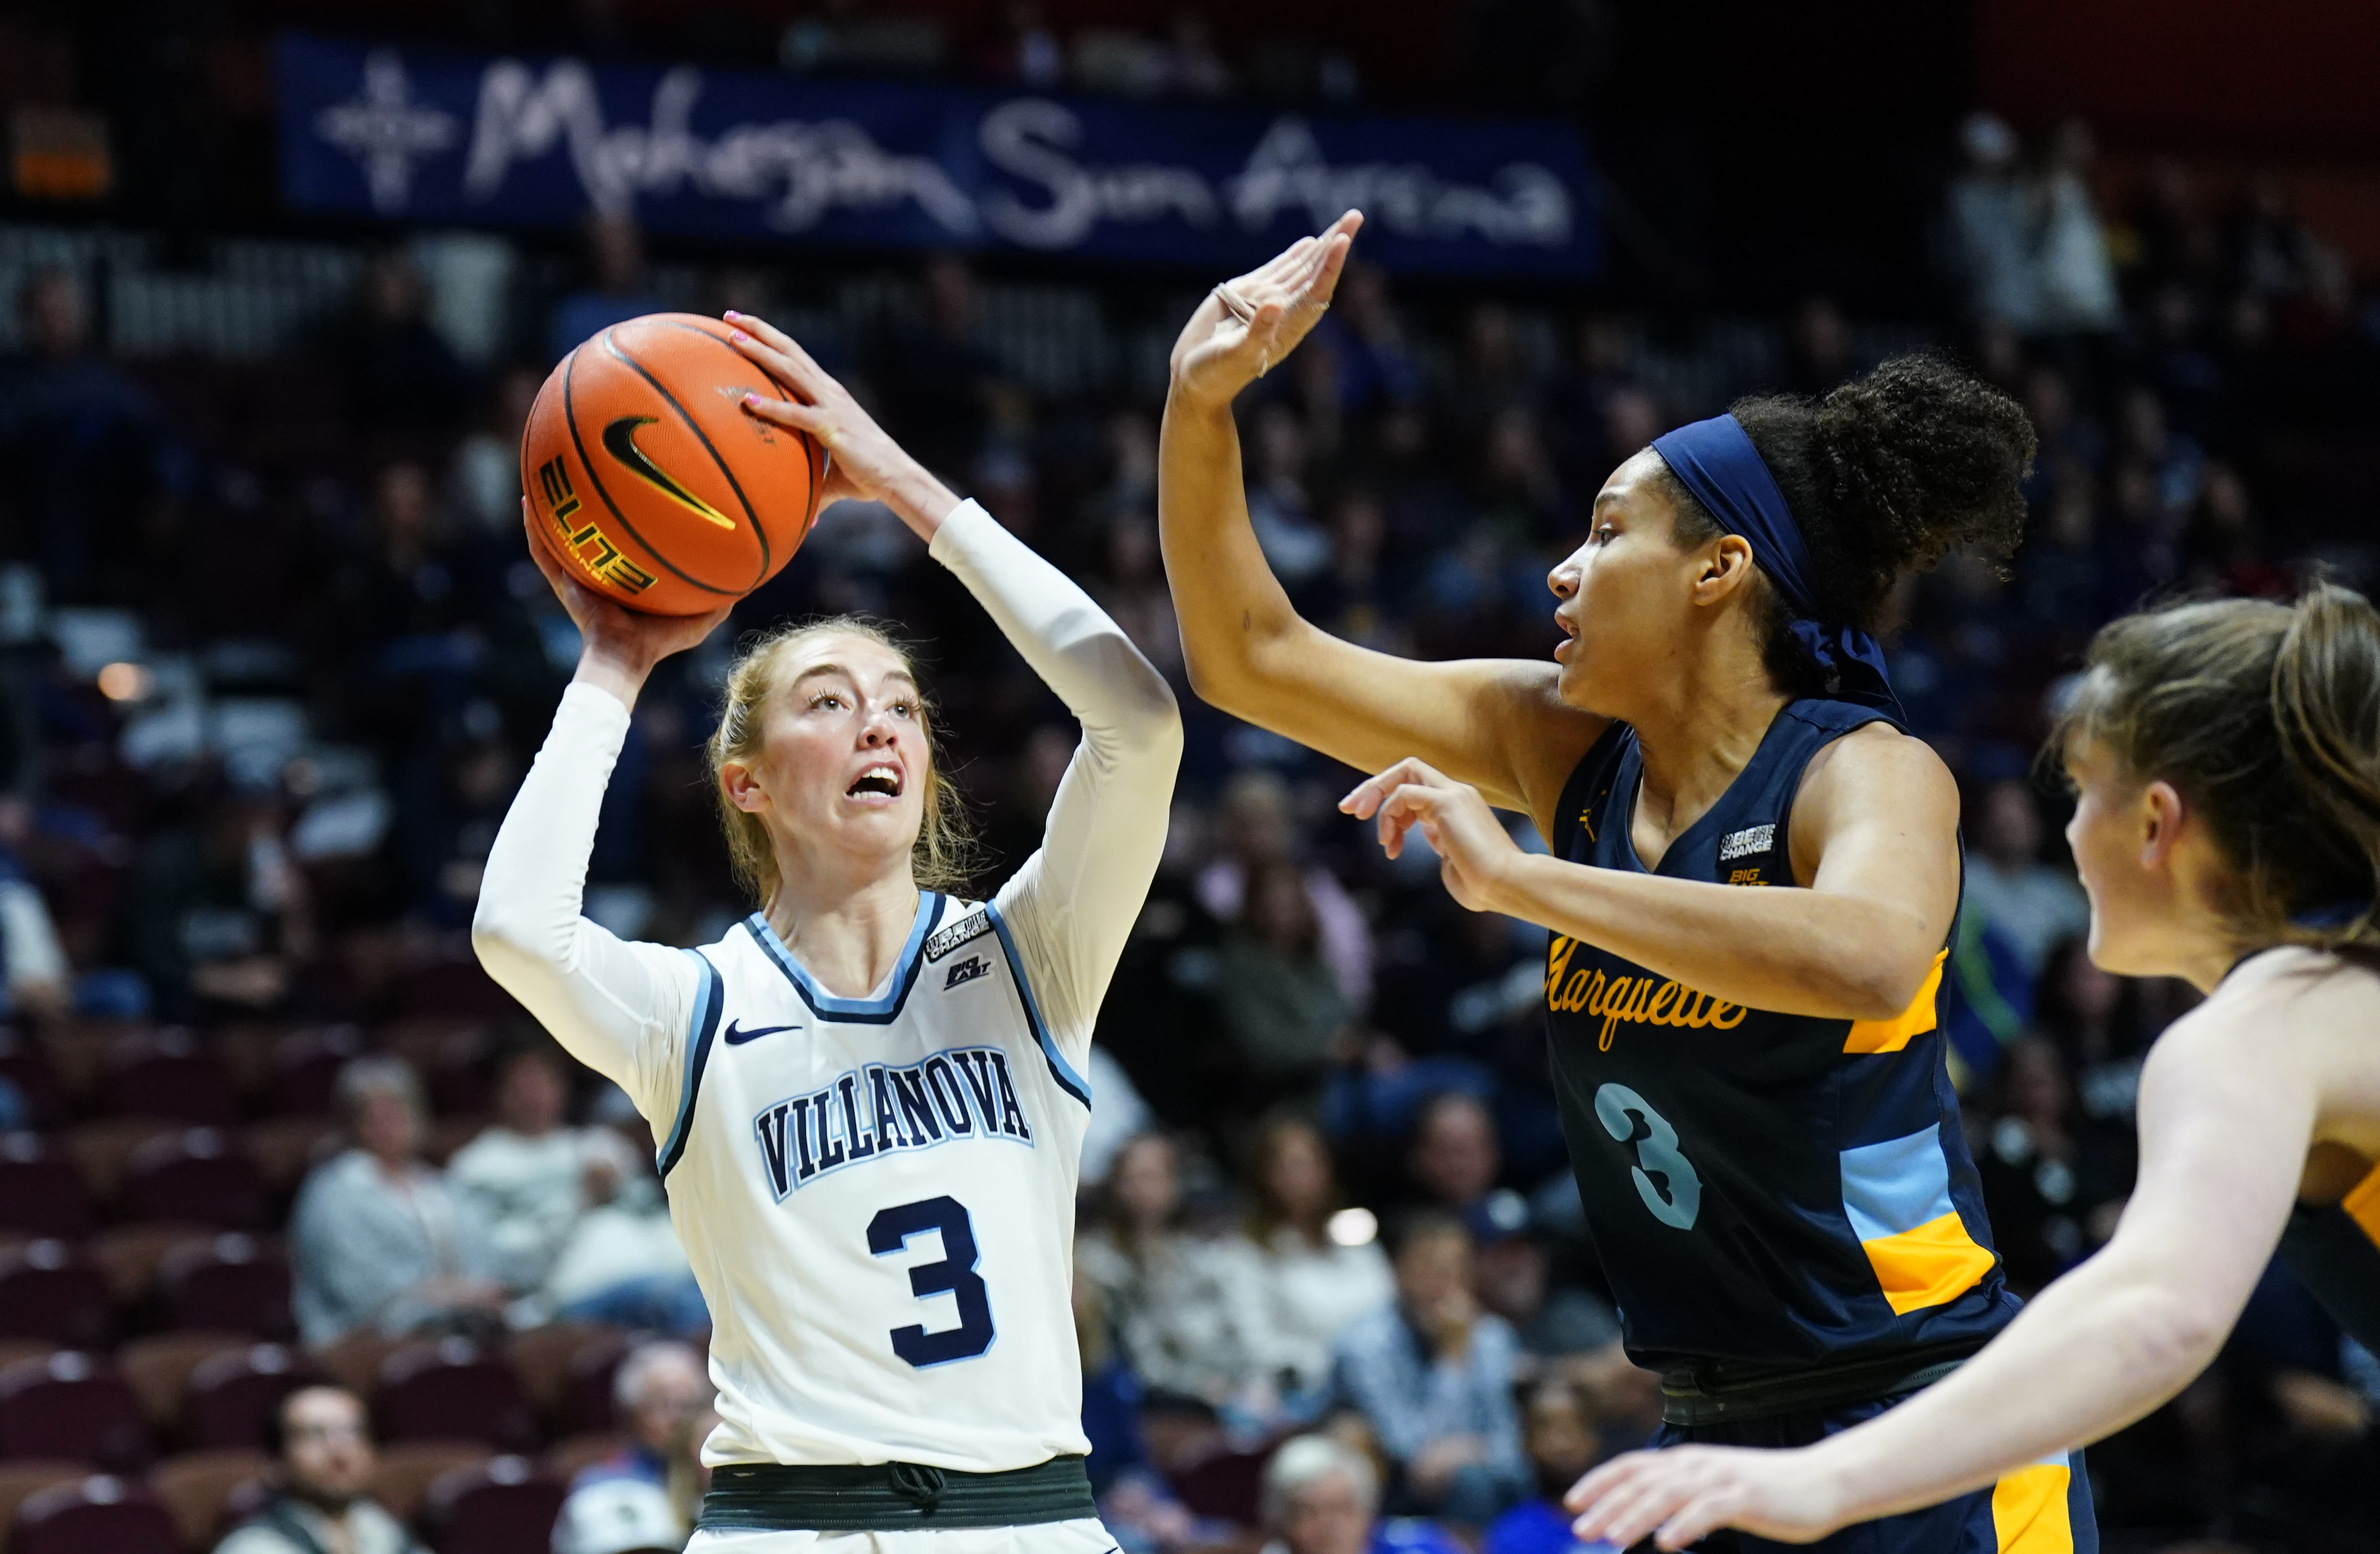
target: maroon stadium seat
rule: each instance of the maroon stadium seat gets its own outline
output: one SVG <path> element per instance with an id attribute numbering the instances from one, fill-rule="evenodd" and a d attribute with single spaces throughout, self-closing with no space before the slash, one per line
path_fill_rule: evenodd
<path id="1" fill-rule="evenodd" d="M 150 1439 L 134 1391 L 102 1358 L 68 1350 L 0 1368 L 0 1458 L 69 1458 L 113 1470 L 138 1470 L 150 1456 Z"/>
<path id="2" fill-rule="evenodd" d="M 42 1045 L 12 1027 L 0 1026 L 0 1080 L 14 1087 L 26 1109 L 25 1124 L 37 1127 L 55 1124 L 64 1111 L 64 1099 L 55 1074 Z"/>
<path id="3" fill-rule="evenodd" d="M 271 1091 L 278 1111 L 283 1114 L 314 1116 L 329 1112 L 337 1076 L 347 1062 L 366 1052 L 368 1043 L 361 1028 L 352 1024 L 300 1029 L 285 1038 L 274 1050 L 272 1060 Z"/>
<path id="4" fill-rule="evenodd" d="M 172 1517 L 155 1497 L 136 1482 L 107 1475 L 94 1475 L 77 1482 L 61 1485 L 31 1494 L 19 1505 L 8 1546 L 12 1554 L 184 1554 L 182 1539 Z"/>
<path id="5" fill-rule="evenodd" d="M 534 1443 L 533 1414 L 520 1381 L 504 1359 L 461 1338 L 408 1343 L 389 1355 L 381 1367 L 376 1404 L 382 1438 L 393 1440 L 447 1439 L 479 1441 L 503 1448 L 521 1448 Z"/>
<path id="6" fill-rule="evenodd" d="M 293 1331 L 290 1306 L 291 1278 L 285 1254 L 273 1239 L 235 1232 L 187 1243 L 169 1251 L 159 1264 L 158 1283 L 164 1308 L 174 1327 L 243 1331 L 266 1340 L 285 1337 Z"/>
<path id="7" fill-rule="evenodd" d="M 610 1329 L 591 1339 L 574 1353 L 570 1364 L 569 1422 L 573 1429 L 582 1432 L 606 1431 L 614 1427 L 613 1382 L 617 1371 L 635 1343 L 632 1335 Z"/>
<path id="8" fill-rule="evenodd" d="M 229 1510 L 236 1495 L 245 1498 L 261 1485 L 273 1464 L 263 1452 L 251 1449 L 192 1451 L 161 1462 L 148 1475 L 148 1484 L 173 1517 L 187 1550 L 212 1549 L 229 1519 Z"/>
<path id="9" fill-rule="evenodd" d="M 238 1122 L 237 1090 L 221 1057 L 203 1046 L 187 1027 L 168 1027 L 120 1037 L 110 1050 L 105 1089 L 108 1110 L 121 1115 L 151 1117 L 213 1127 L 227 1127 Z"/>
<path id="10" fill-rule="evenodd" d="M 140 1145 L 130 1156 L 122 1195 L 129 1218 L 208 1225 L 228 1230 L 261 1229 L 265 1218 L 265 1196 L 260 1172 L 236 1135 L 213 1127 L 198 1127 L 162 1135 Z"/>
<path id="11" fill-rule="evenodd" d="M 28 1132 L 0 1135 L 0 1228 L 44 1236 L 78 1238 L 90 1232 L 91 1219 L 89 1199 L 79 1172 L 72 1159 L 48 1147 L 39 1135 Z"/>
<path id="12" fill-rule="evenodd" d="M 62 1345 L 103 1346 L 110 1333 L 110 1288 L 103 1271 L 85 1254 L 63 1242 L 44 1238 L 0 1253 L 0 1337 L 46 1340 Z"/>
<path id="13" fill-rule="evenodd" d="M 322 1378 L 302 1352 L 280 1344 L 259 1344 L 208 1356 L 193 1368 L 184 1392 L 182 1411 L 184 1438 L 193 1449 L 213 1450 L 262 1447 L 272 1413 L 291 1390 Z"/>
<path id="14" fill-rule="evenodd" d="M 502 1455 L 482 1464 L 451 1471 L 431 1484 L 422 1515 L 438 1554 L 506 1554 L 548 1548 L 566 1491 L 563 1482 L 536 1473 L 526 1458 Z"/>

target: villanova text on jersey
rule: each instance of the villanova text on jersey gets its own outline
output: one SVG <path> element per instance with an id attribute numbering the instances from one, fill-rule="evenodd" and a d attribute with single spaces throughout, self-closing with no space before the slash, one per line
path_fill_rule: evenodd
<path id="1" fill-rule="evenodd" d="M 1576 940 L 1555 937 L 1549 944 L 1545 986 L 1553 1079 L 1583 1206 L 1621 1311 L 1630 1354 L 1641 1365 L 1794 1369 L 1920 1348 L 1979 1344 L 2011 1317 L 1949 1081 L 1935 1010 L 1944 955 L 1907 1010 L 1888 1021 L 1823 1018 L 1747 1008 Z M 1803 772 L 1817 750 L 1880 715 L 1842 702 L 1799 700 L 1780 709 L 1753 758 L 1710 810 L 1679 834 L 1647 871 L 1629 834 L 1643 764 L 1633 729 L 1616 723 L 1583 759 L 1563 793 L 1552 851 L 1574 863 L 1731 887 L 1794 887 L 1789 821 Z"/>
<path id="2" fill-rule="evenodd" d="M 823 1088 L 778 1101 L 753 1119 L 761 1159 L 772 1196 L 779 1201 L 816 1178 L 892 1153 L 968 1140 L 1008 1141 L 1030 1147 L 1034 1140 L 1003 1051 L 996 1048 L 965 1048 L 939 1050 L 920 1062 L 900 1066 L 873 1063 L 844 1072 Z"/>

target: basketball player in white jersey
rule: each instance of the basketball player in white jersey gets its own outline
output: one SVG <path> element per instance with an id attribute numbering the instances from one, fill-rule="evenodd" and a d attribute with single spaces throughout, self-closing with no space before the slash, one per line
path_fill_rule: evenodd
<path id="1" fill-rule="evenodd" d="M 697 643 L 726 615 L 675 620 L 631 613 L 576 585 L 530 545 L 585 639 L 575 678 L 490 855 L 473 934 L 483 965 L 577 1057 L 624 1087 L 653 1127 L 674 1220 L 714 1318 L 710 1359 L 721 1421 L 703 1451 L 714 1478 L 692 1548 L 723 1554 L 1108 1554 L 1087 1480 L 1069 1279 L 1077 1162 L 1092 1096 L 1081 1076 L 1097 1010 L 1160 859 L 1183 736 L 1164 680 L 1079 588 L 911 460 L 796 344 L 763 322 L 730 313 L 747 352 L 808 403 L 746 399 L 748 414 L 820 437 L 832 455 L 824 498 L 883 502 L 953 571 L 1082 725 L 1083 737 L 1050 807 L 1043 846 L 985 903 L 946 895 L 948 805 L 914 667 L 892 639 L 859 622 L 833 622 L 767 637 L 738 659 L 711 751 L 731 849 L 762 904 L 720 941 L 695 952 L 622 941 L 581 915 L 581 891 L 603 793 L 639 687 L 656 661 Z"/>

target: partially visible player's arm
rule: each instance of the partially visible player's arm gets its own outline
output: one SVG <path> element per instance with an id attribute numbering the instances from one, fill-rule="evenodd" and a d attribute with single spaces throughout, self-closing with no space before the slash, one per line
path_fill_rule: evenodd
<path id="1" fill-rule="evenodd" d="M 1077 1053 L 1087 1044 L 1099 1002 L 1140 910 L 1163 850 L 1183 735 L 1178 708 L 1164 680 L 1119 627 L 1083 590 L 970 502 L 953 510 L 932 539 L 930 553 L 964 582 L 1026 662 L 1078 719 L 1083 737 L 1061 782 L 1046 823 L 1043 844 L 1001 889 L 995 900 L 1026 965 L 1027 980 L 1054 1038 Z"/>
<path id="2" fill-rule="evenodd" d="M 1412 754 L 1480 789 L 1493 805 L 1526 813 L 1550 834 L 1553 810 L 1569 773 L 1608 722 L 1560 701 L 1555 663 L 1512 659 L 1421 663 L 1332 637 L 1298 615 L 1269 567 L 1249 521 L 1232 399 L 1259 370 L 1283 361 L 1327 308 L 1358 218 L 1351 212 L 1318 239 L 1306 239 L 1224 288 L 1255 309 L 1245 323 L 1215 295 L 1200 304 L 1177 342 L 1161 434 L 1159 494 L 1160 540 L 1193 689 L 1216 707 L 1366 771 Z"/>
<path id="3" fill-rule="evenodd" d="M 2146 1062 L 2140 1091 L 2141 1174 L 2114 1237 L 2105 1248 L 2034 1298 L 2003 1332 L 1953 1375 L 1877 1418 L 1812 1447 L 1786 1453 L 1694 1447 L 1622 1457 L 1586 1476 L 1570 1497 L 1582 1537 L 1603 1536 L 1623 1547 L 1659 1527 L 1661 1548 L 1682 1548 L 1718 1525 L 1805 1542 L 1833 1528 L 1936 1503 L 2108 1435 L 2172 1398 L 2214 1358 L 2272 1255 L 2298 1189 L 2321 1087 L 2305 1040 L 2290 1040 L 2284 989 L 2265 986 L 2222 1008 L 2208 1006 L 2168 1030 Z"/>
<path id="4" fill-rule="evenodd" d="M 629 728 L 629 708 L 655 662 L 701 639 L 726 613 L 684 618 L 635 615 L 601 599 L 562 573 L 533 535 L 528 549 L 583 633 L 582 657 L 548 735 L 490 849 L 471 934 L 481 965 L 577 1059 L 621 1086 L 651 1122 L 665 1123 L 676 1106 L 680 1063 L 700 978 L 695 958 L 684 951 L 623 941 L 581 915 L 584 884 L 605 787 Z"/>
<path id="5" fill-rule="evenodd" d="M 1402 761 L 1352 792 L 1341 806 L 1360 818 L 1375 819 L 1393 856 L 1408 828 L 1418 826 L 1439 854 L 1449 888 L 1465 906 L 1512 915 L 1630 960 L 1715 1000 L 1779 1013 L 1858 1020 L 1890 1020 L 1907 1009 L 1923 988 L 1950 928 L 1958 899 L 1957 793 L 1948 771 L 1925 744 L 1877 723 L 1836 741 L 1814 759 L 1788 828 L 1795 858 L 1811 861 L 1809 889 L 1758 889 L 1592 867 L 1519 851 L 1472 790 L 1420 761 Z"/>

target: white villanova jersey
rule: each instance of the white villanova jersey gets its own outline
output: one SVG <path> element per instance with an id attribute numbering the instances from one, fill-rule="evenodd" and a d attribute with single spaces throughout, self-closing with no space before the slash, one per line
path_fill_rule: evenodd
<path id="1" fill-rule="evenodd" d="M 836 1463 L 906 1461 L 966 1471 L 1000 1471 L 1087 1451 L 1070 1286 L 1075 1201 L 1089 1090 L 1042 1021 L 1018 944 L 995 906 L 927 893 L 892 974 L 872 998 L 834 998 L 810 977 L 758 913 L 698 953 L 699 979 L 674 1120 L 653 1119 L 674 1222 L 712 1313 L 711 1365 L 722 1423 L 706 1446 L 706 1461 Z"/>

